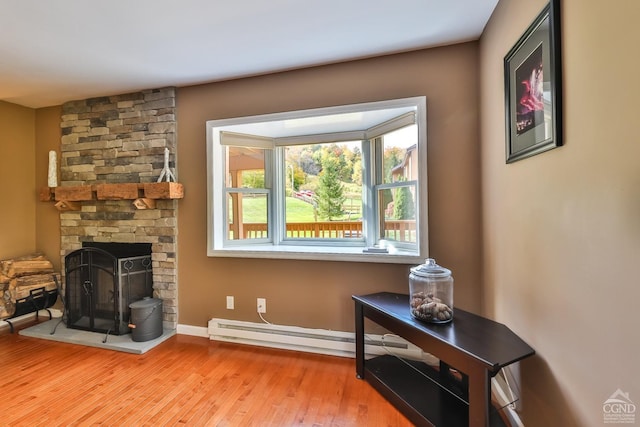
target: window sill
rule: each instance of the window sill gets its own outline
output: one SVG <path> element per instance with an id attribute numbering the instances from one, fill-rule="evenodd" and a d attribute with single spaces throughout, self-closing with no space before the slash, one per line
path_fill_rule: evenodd
<path id="1" fill-rule="evenodd" d="M 256 258 L 275 259 L 308 260 L 331 261 L 366 262 L 408 264 L 423 263 L 425 256 L 412 251 L 395 250 L 391 253 L 363 253 L 363 247 L 325 246 L 301 246 L 281 245 L 277 246 L 267 245 L 246 245 L 220 249 L 209 249 L 208 257 Z"/>

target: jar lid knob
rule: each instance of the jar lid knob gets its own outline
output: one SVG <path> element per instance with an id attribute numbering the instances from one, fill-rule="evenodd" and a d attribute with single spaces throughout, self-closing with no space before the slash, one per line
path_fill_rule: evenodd
<path id="1" fill-rule="evenodd" d="M 421 276 L 430 277 L 445 277 L 451 275 L 451 271 L 437 264 L 433 258 L 426 258 L 424 264 L 414 267 L 410 269 L 411 272 Z"/>

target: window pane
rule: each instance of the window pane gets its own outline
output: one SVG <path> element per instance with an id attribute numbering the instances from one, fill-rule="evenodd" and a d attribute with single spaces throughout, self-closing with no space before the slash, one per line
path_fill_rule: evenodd
<path id="1" fill-rule="evenodd" d="M 380 229 L 381 238 L 394 241 L 414 243 L 417 241 L 416 228 L 416 208 L 415 197 L 416 189 L 415 185 L 405 185 L 390 189 L 378 190 L 379 211 L 381 220 Z"/>
<path id="2" fill-rule="evenodd" d="M 418 180 L 417 125 L 412 125 L 389 133 L 383 136 L 383 183 L 390 183 L 400 181 Z"/>
<path id="3" fill-rule="evenodd" d="M 334 143 L 298 145 L 285 148 L 285 164 L 286 168 L 285 187 L 285 208 L 286 238 L 362 239 L 362 163 L 361 142 Z"/>
<path id="4" fill-rule="evenodd" d="M 228 146 L 227 149 L 227 173 L 225 186 L 228 188 L 265 188 L 265 150 L 260 148 L 248 147 L 242 147 Z"/>
<path id="5" fill-rule="evenodd" d="M 264 239 L 268 238 L 267 208 L 267 194 L 229 192 L 227 196 L 228 220 L 229 221 L 228 236 L 228 240 L 253 239 Z"/>

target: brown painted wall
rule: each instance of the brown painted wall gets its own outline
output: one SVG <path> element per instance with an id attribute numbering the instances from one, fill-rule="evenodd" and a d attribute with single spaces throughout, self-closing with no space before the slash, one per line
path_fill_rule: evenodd
<path id="1" fill-rule="evenodd" d="M 543 7 L 546 1 L 500 0 L 480 42 L 482 171 L 485 298 L 486 313 L 509 326 L 537 350 L 537 357 L 522 361 L 523 419 L 526 426 L 603 426 L 603 402 L 619 388 L 640 405 L 640 333 L 638 262 L 640 258 L 640 143 L 638 136 L 638 71 L 640 67 L 638 52 L 640 4 L 634 0 L 607 1 L 562 0 L 565 146 L 506 166 L 504 159 L 503 57 Z"/>
<path id="2" fill-rule="evenodd" d="M 57 106 L 35 110 L 36 132 L 35 185 L 37 189 L 47 186 L 48 170 L 48 152 L 52 150 L 56 151 L 58 156 L 58 182 L 60 182 L 60 141 L 61 135 L 60 128 L 61 106 Z M 60 222 L 59 213 L 52 203 L 36 202 L 36 248 L 50 259 L 56 270 L 60 271 L 62 263 L 60 253 Z"/>
<path id="3" fill-rule="evenodd" d="M 203 326 L 213 317 L 260 321 L 256 313 L 256 297 L 267 298 L 267 319 L 273 323 L 342 330 L 353 330 L 353 305 L 350 295 L 384 291 L 408 292 L 408 265 L 339 262 L 208 258 L 206 254 L 206 155 L 205 124 L 207 120 L 423 95 L 427 96 L 429 192 L 429 223 L 430 253 L 439 263 L 452 269 L 455 279 L 455 306 L 475 311 L 481 308 L 480 205 L 478 119 L 478 95 L 477 42 L 264 76 L 179 89 L 177 94 L 178 128 L 178 178 L 185 186 L 185 199 L 179 203 L 179 324 Z M 236 310 L 225 309 L 225 295 L 236 296 Z"/>
<path id="4" fill-rule="evenodd" d="M 35 189 L 35 157 L 36 149 L 34 128 L 35 124 L 35 111 L 31 109 L 0 101 L 0 196 L 2 203 L 0 210 L 0 259 L 8 258 L 27 254 L 36 250 L 36 239 L 35 216 L 37 196 Z"/>

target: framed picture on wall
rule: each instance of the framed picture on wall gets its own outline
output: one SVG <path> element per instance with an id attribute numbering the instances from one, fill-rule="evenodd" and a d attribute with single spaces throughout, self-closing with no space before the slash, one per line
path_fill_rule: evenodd
<path id="1" fill-rule="evenodd" d="M 540 153 L 562 145 L 562 112 L 560 22 L 560 0 L 551 0 L 504 58 L 506 130 L 506 162 L 511 163 Z"/>

